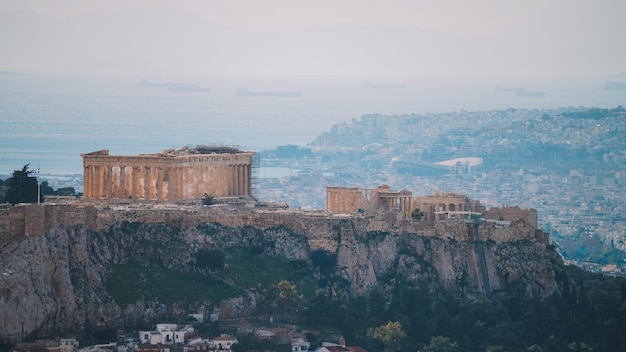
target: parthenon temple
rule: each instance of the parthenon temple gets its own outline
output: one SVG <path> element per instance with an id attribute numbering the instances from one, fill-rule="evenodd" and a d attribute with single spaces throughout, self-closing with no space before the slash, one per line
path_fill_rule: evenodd
<path id="1" fill-rule="evenodd" d="M 84 182 L 83 199 L 174 200 L 182 200 L 201 199 L 205 193 L 211 196 L 251 196 L 252 186 L 252 166 L 254 153 L 230 147 L 199 146 L 194 148 L 169 149 L 155 154 L 142 154 L 135 156 L 111 156 L 108 150 L 103 150 L 82 154 L 84 169 Z"/>

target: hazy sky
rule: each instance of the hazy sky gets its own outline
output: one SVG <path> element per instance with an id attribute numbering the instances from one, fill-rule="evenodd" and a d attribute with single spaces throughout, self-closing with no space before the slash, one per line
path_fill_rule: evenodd
<path id="1" fill-rule="evenodd" d="M 5 1 L 0 5 L 2 9 L 26 9 L 56 16 L 63 16 L 133 8 L 142 9 L 173 6 L 186 9 L 215 22 L 248 30 L 267 30 L 305 25 L 372 24 L 413 26 L 465 35 L 485 34 L 516 22 L 535 12 L 541 11 L 555 3 L 554 0 L 535 1 L 463 0 L 434 0 L 418 1 L 410 0 L 374 1 L 352 0 L 327 0 L 305 1 L 281 0 L 189 0 L 183 1 L 161 0 L 135 0 L 131 1 L 119 0 L 100 1 L 68 0 L 56 1 L 22 0 L 18 2 L 12 1 Z"/>
<path id="2" fill-rule="evenodd" d="M 365 75 L 502 76 L 580 76 L 607 75 L 626 71 L 626 20 L 626 0 L 442 0 L 400 1 L 326 0 L 304 1 L 282 0 L 194 0 L 180 1 L 166 0 L 102 1 L 68 0 L 48 1 L 22 0 L 18 1 L 0 0 L 0 44 L 8 54 L 0 58 L 0 70 L 22 70 L 133 73 L 202 74 Z"/>

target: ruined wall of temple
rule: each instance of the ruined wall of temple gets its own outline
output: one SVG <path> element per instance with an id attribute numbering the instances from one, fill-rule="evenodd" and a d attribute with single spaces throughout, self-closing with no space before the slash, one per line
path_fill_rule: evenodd
<path id="1" fill-rule="evenodd" d="M 532 226 L 537 227 L 538 223 L 538 217 L 536 209 L 523 209 L 518 206 L 504 206 L 501 208 L 497 207 L 493 207 L 484 213 L 484 218 L 492 220 L 502 220 L 507 221 L 522 220 L 526 222 Z"/>
<path id="2" fill-rule="evenodd" d="M 357 187 L 348 188 L 344 187 L 327 187 L 326 190 L 327 194 L 326 203 L 326 211 L 330 213 L 355 213 L 364 206 L 363 191 Z"/>
<path id="3" fill-rule="evenodd" d="M 413 198 L 412 205 L 412 209 L 420 209 L 424 214 L 423 221 L 433 221 L 440 220 L 435 213 L 441 211 L 466 211 L 471 210 L 470 201 L 466 196 L 453 193 L 435 191 L 435 195 L 429 195 L 417 196 Z"/>

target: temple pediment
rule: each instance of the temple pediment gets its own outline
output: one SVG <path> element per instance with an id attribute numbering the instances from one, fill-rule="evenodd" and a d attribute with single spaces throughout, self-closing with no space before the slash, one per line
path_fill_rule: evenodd
<path id="1" fill-rule="evenodd" d="M 86 156 L 108 156 L 109 154 L 109 150 L 105 149 L 101 149 L 103 150 L 100 150 L 88 153 L 81 153 L 81 157 Z"/>

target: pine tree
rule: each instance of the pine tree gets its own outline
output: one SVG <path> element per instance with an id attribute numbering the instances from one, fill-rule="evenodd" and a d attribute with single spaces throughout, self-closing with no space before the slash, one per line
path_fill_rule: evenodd
<path id="1" fill-rule="evenodd" d="M 36 177 L 30 177 L 31 171 L 29 168 L 30 164 L 26 164 L 22 169 L 13 171 L 12 176 L 5 181 L 5 184 L 8 188 L 5 197 L 6 202 L 10 203 L 13 205 L 20 203 L 36 203 L 38 200 L 38 182 Z"/>

